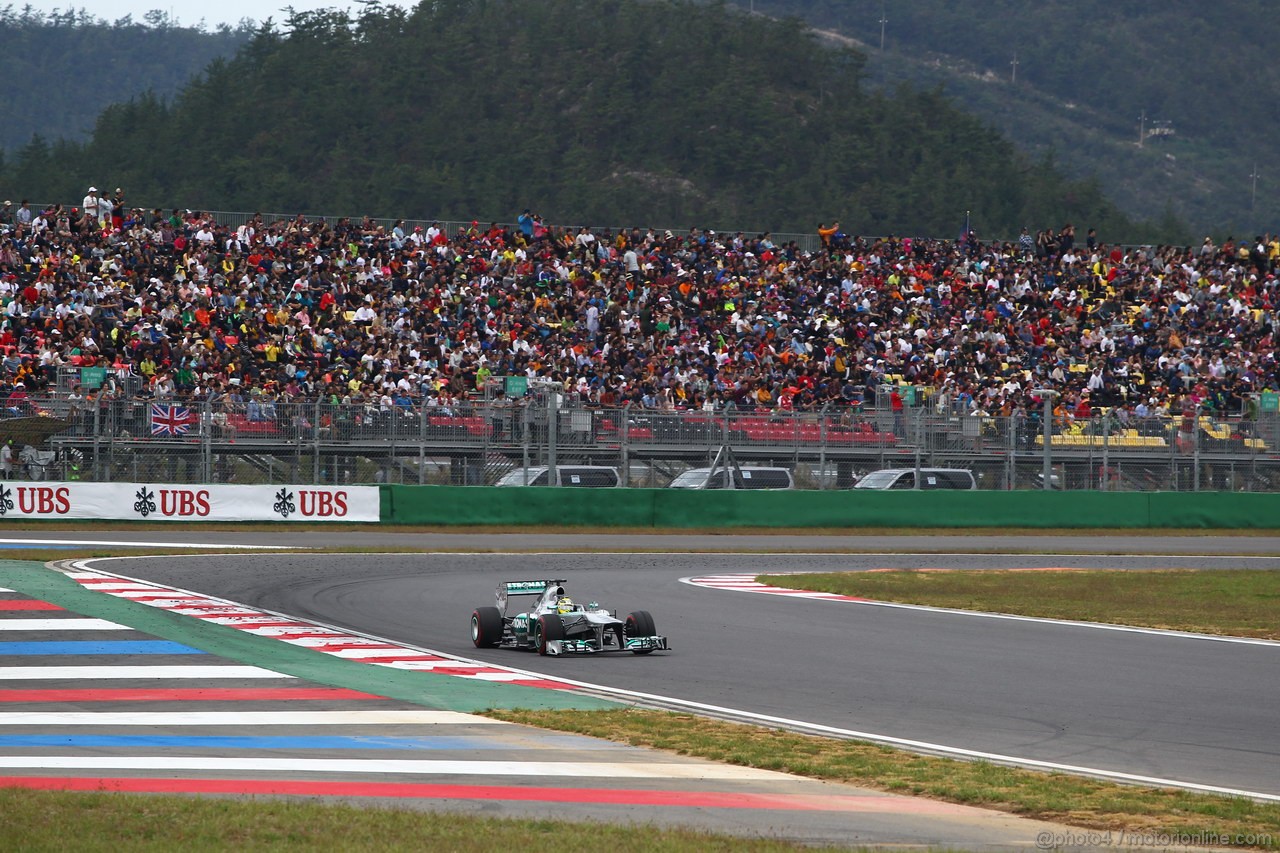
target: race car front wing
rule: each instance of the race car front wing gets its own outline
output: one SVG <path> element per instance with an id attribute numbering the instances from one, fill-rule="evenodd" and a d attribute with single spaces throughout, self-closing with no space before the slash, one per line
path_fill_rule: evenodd
<path id="1" fill-rule="evenodd" d="M 625 638 L 620 646 L 606 647 L 600 640 L 593 638 L 574 638 L 558 640 L 547 640 L 546 645 L 547 655 L 591 654 L 607 651 L 642 651 L 669 650 L 666 637 L 660 636 L 638 636 Z"/>

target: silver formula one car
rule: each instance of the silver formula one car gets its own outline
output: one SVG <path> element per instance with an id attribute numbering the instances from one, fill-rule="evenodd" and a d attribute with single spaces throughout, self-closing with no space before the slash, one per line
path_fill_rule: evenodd
<path id="1" fill-rule="evenodd" d="M 476 647 L 498 647 L 537 650 L 540 655 L 578 654 L 611 651 L 629 651 L 641 655 L 668 648 L 666 637 L 657 635 L 652 616 L 646 611 L 635 611 L 620 619 L 594 602 L 584 605 L 576 604 L 565 592 L 565 579 L 505 582 L 499 585 L 496 592 L 497 607 L 479 607 L 473 613 L 471 621 L 472 640 Z M 529 610 L 507 615 L 508 599 L 513 596 L 538 596 Z"/>

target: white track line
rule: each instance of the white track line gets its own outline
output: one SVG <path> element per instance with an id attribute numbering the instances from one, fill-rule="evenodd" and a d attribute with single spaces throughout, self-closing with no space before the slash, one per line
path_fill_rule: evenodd
<path id="1" fill-rule="evenodd" d="M 453 551 L 437 550 L 396 552 L 388 551 L 366 552 L 363 556 L 447 556 L 509 558 L 526 558 L 532 556 L 677 556 L 743 558 L 770 557 L 786 558 L 791 557 L 835 558 L 848 557 L 1000 557 L 1013 559 L 1032 557 L 1079 558 L 1209 559 L 1218 560 L 1243 559 L 1280 561 L 1280 537 L 1277 537 L 1277 554 L 1200 554 L 1192 552 L 1176 553 L 1140 553 L 1105 551 L 1075 552 L 972 551 L 914 551 L 906 550 L 890 552 L 858 551 L 821 551 L 811 552 L 789 551 L 684 550 L 672 551 L 645 550 L 615 551 L 598 550 L 586 551 L 561 550 L 541 551 Z M 360 552 L 320 552 L 315 556 L 361 556 Z M 210 555 L 174 555 L 198 557 Z M 239 554 L 227 556 L 253 556 Z"/>
<path id="2" fill-rule="evenodd" d="M 275 637 L 291 644 L 308 648 L 323 648 L 333 646 L 369 647 L 384 654 L 389 650 L 394 650 L 399 647 L 390 646 L 379 641 L 349 636 L 335 636 L 326 631 L 327 636 L 291 636 L 287 635 Z M 311 629 L 322 631 L 326 629 Z"/>
<path id="3" fill-rule="evenodd" d="M 40 619 L 19 618 L 15 619 L 0 619 L 0 631 L 48 631 L 69 630 L 86 631 L 109 630 L 134 630 L 128 626 L 101 619 L 87 618 Z"/>
<path id="4" fill-rule="evenodd" d="M 183 756 L 85 756 L 23 755 L 19 756 L 0 756 L 0 768 L 30 769 L 141 770 L 222 772 L 355 773 L 438 775 L 628 779 L 751 780 L 773 781 L 792 778 L 778 772 L 716 763 L 499 761 L 471 760 L 355 759 L 325 758 L 321 759 Z"/>
<path id="5" fill-rule="evenodd" d="M 917 557 L 1030 558 L 1121 559 L 1230 560 L 1267 560 L 1280 563 L 1280 536 L 1277 540 L 1277 554 L 1198 554 L 1193 552 L 1175 553 L 1141 553 L 1097 551 L 1086 552 L 1020 551 L 904 551 L 886 552 L 862 551 L 820 551 L 816 552 L 704 550 L 664 551 L 653 550 L 611 551 L 602 550 L 584 551 L 563 550 L 547 551 L 461 551 L 439 550 L 356 552 L 334 552 L 318 551 L 311 555 L 318 557 L 397 556 L 441 556 L 510 558 L 581 556 L 590 557 L 613 556 L 682 556 L 686 557 L 773 558 L 807 557 L 812 558 Z M 283 546 L 206 544 L 183 546 L 190 547 L 260 549 L 301 549 L 314 550 L 314 546 L 289 545 Z M 95 557 L 89 560 L 148 559 L 144 556 Z M 175 554 L 166 558 L 209 558 L 211 554 Z M 238 557 L 252 557 L 254 554 L 227 554 L 215 556 Z M 73 544 L 82 540 L 64 540 Z M 163 543 L 178 547 L 175 543 Z"/>
<path id="6" fill-rule="evenodd" d="M 107 679 L 284 679 L 292 676 L 253 666 L 133 666 L 119 665 L 112 666 L 0 667 L 0 681 L 9 680 Z"/>
<path id="7" fill-rule="evenodd" d="M 389 645 L 382 648 L 360 648 L 342 649 L 326 652 L 336 658 L 352 660 L 360 660 L 370 658 L 384 658 L 393 657 L 401 659 L 419 657 L 434 657 L 430 652 L 406 649 L 399 645 Z"/>
<path id="8" fill-rule="evenodd" d="M 321 639 L 342 637 L 331 630 L 326 628 L 290 625 L 269 625 L 261 627 L 242 628 L 243 633 L 269 637 L 296 637 L 300 638 L 310 636 Z M 204 621 L 216 622 L 220 624 L 227 624 L 223 618 L 212 618 Z"/>
<path id="9" fill-rule="evenodd" d="M 511 725 L 502 721 L 456 712 L 419 709 L 404 710 L 300 711 L 209 711 L 172 712 L 0 712 L 0 726 L 262 726 L 277 725 L 300 726 L 335 725 L 441 725 L 445 724 L 488 725 Z"/>
<path id="10" fill-rule="evenodd" d="M 1157 777 L 1147 776 L 965 749 L 951 746 L 823 725 L 669 697 L 610 687 L 539 672 L 503 667 L 531 679 L 550 680 L 594 691 L 605 697 L 661 707 L 677 708 L 696 713 L 819 735 L 861 740 L 927 753 L 972 760 L 984 760 L 1006 765 L 1106 779 L 1119 782 L 1242 797 L 1269 802 L 1280 802 L 1280 795 Z M 372 639 L 393 642 L 372 634 L 328 625 L 312 620 L 297 620 Z M 495 665 L 401 643 L 405 648 L 416 648 L 449 658 L 486 667 Z M 73 565 L 86 568 L 92 562 L 144 559 L 140 557 L 114 557 L 75 561 Z M 134 581 L 139 579 L 102 572 L 102 576 Z M 496 555 L 467 553 L 466 556 L 490 557 Z M 263 610 L 287 618 L 294 617 Z"/>
<path id="11" fill-rule="evenodd" d="M 455 659 L 448 659 L 444 660 L 402 660 L 377 664 L 386 668 L 428 671 L 439 669 L 460 669 L 481 670 L 493 668 L 491 664 L 473 663 Z"/>
<path id="12" fill-rule="evenodd" d="M 985 611 L 957 609 L 855 598 L 827 593 L 773 587 L 755 582 L 753 574 L 741 574 L 741 583 L 733 584 L 727 580 L 730 576 L 691 576 L 678 579 L 682 583 L 696 587 L 723 591 L 770 595 L 776 598 L 828 601 L 844 604 L 906 610 L 969 617 L 1044 624 L 1184 639 L 1191 639 L 1254 646 L 1280 647 L 1280 641 L 1255 638 L 1228 636 L 1115 624 L 1019 615 Z M 812 572 L 786 572 L 777 574 L 799 577 Z M 701 582 L 708 578 L 715 578 L 714 582 Z"/>
<path id="13" fill-rule="evenodd" d="M 0 538 L 0 544 L 76 545 L 95 546 L 151 547 L 160 548 L 225 548 L 237 550 L 281 550 L 307 548 L 307 546 L 258 545 L 250 544 L 154 542 L 134 540 L 122 541 L 116 540 Z"/>

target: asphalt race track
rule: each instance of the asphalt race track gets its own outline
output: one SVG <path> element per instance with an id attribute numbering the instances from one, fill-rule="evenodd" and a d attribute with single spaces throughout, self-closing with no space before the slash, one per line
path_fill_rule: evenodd
<path id="1" fill-rule="evenodd" d="M 1280 795 L 1280 647 L 779 597 L 691 587 L 679 578 L 712 573 L 850 569 L 903 566 L 948 568 L 1241 566 L 1280 569 L 1280 558 L 1227 559 L 1166 557 L 580 554 L 271 555 L 259 553 L 212 557 L 143 558 L 95 563 L 100 569 L 176 586 L 452 654 L 601 685 L 817 724 L 1041 761 Z M 596 600 L 620 613 L 647 608 L 675 648 L 668 654 L 556 659 L 511 651 L 474 649 L 468 636 L 472 608 L 490 603 L 499 580 L 568 577 L 570 593 L 581 602 Z M 184 541 L 213 541 L 212 534 L 184 531 Z M 237 541 L 280 541 L 285 537 L 245 534 Z M 150 532 L 137 531 L 134 538 L 158 541 Z M 913 540 L 932 550 L 933 540 Z"/>
<path id="2" fill-rule="evenodd" d="M 657 533 L 465 532 L 408 532 L 380 529 L 374 526 L 339 531 L 302 528 L 294 531 L 282 526 L 270 531 L 245 531 L 211 530 L 192 525 L 177 529 L 101 528 L 90 532 L 48 527 L 8 530 L 0 543 L 19 543 L 30 540 L 104 542 L 243 544 L 270 546 L 367 548 L 446 551 L 680 551 L 788 553 L 864 552 L 945 553 L 985 552 L 1214 555 L 1280 555 L 1280 536 L 1183 535 L 1137 533 L 1130 535 L 1067 534 L 937 533 L 926 536 L 850 533 L 844 534 Z"/>

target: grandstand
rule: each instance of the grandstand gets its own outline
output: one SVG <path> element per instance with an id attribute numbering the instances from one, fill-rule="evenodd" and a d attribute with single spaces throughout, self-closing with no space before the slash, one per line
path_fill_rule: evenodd
<path id="1" fill-rule="evenodd" d="M 484 458 L 522 456 L 546 408 L 586 413 L 573 430 L 584 457 L 600 458 L 626 445 L 629 458 L 687 459 L 722 444 L 793 464 L 883 467 L 885 454 L 925 455 L 935 462 L 998 465 L 1001 488 L 1027 484 L 1027 472 L 990 454 L 1051 452 L 1091 470 L 1138 454 L 1147 478 L 1182 487 L 1181 457 L 1232 459 L 1223 487 L 1240 488 L 1237 466 L 1254 472 L 1273 455 L 1276 405 L 1275 311 L 1280 240 L 1270 238 L 1186 247 L 1076 244 L 1071 226 L 1008 242 L 824 234 L 825 240 L 694 229 L 551 227 L 527 211 L 515 224 L 441 223 L 132 209 L 122 203 L 95 217 L 58 204 L 0 221 L 0 393 L 16 414 L 35 399 L 49 412 L 75 411 L 79 438 L 150 439 L 150 405 L 190 412 L 185 428 L 157 439 L 277 443 L 433 441 L 417 454 L 426 459 L 442 440 Z M 406 452 L 378 452 L 380 476 L 413 477 L 397 462 Z M 1244 487 L 1269 488 L 1270 475 L 1250 473 Z M 1219 476 L 1193 462 L 1195 484 Z M 1045 430 L 1043 388 L 1054 391 Z"/>

